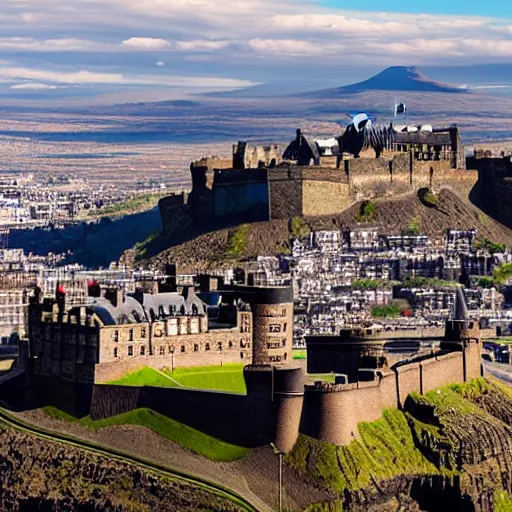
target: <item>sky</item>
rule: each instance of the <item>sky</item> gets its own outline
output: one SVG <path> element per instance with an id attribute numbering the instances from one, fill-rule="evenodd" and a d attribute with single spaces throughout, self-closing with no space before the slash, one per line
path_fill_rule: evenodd
<path id="1" fill-rule="evenodd" d="M 268 82 L 335 84 L 341 85 L 365 78 L 389 65 L 466 65 L 474 63 L 509 62 L 512 57 L 512 2 L 505 0 L 476 1 L 472 0 L 420 0 L 413 2 L 402 0 L 360 0 L 355 9 L 353 0 L 11 0 L 0 0 L 0 97 L 63 97 L 77 95 L 85 97 L 122 91 L 157 91 L 177 95 L 212 90 L 235 89 Z"/>

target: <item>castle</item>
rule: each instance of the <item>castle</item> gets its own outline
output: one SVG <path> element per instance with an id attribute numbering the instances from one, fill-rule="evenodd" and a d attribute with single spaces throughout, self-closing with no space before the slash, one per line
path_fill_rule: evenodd
<path id="1" fill-rule="evenodd" d="M 148 408 L 232 443 L 253 446 L 274 442 L 280 451 L 287 452 L 293 448 L 299 433 L 342 446 L 358 437 L 358 423 L 379 419 L 386 407 L 404 407 L 406 398 L 410 392 L 423 393 L 452 382 L 464 382 L 481 376 L 481 340 L 478 323 L 468 320 L 464 296 L 459 288 L 455 313 L 446 323 L 445 335 L 437 352 L 394 365 L 376 364 L 373 370 L 347 383 L 333 384 L 319 382 L 305 386 L 303 368 L 290 363 L 291 355 L 293 301 L 291 288 L 236 286 L 229 291 L 226 303 L 232 324 L 226 327 L 210 319 L 202 301 L 190 290 L 185 296 L 170 292 L 121 298 L 114 290 L 102 291 L 88 307 L 75 307 L 66 311 L 59 296 L 55 301 L 39 301 L 37 295 L 31 302 L 29 327 L 30 339 L 28 352 L 23 351 L 30 395 L 38 403 L 52 403 L 79 414 L 89 413 L 93 419 L 101 419 L 139 408 Z M 176 388 L 134 387 L 105 384 L 125 371 L 148 366 L 159 368 L 181 365 L 221 364 L 220 357 L 240 361 L 240 353 L 247 362 L 244 371 L 247 395 Z M 9 388 L 0 388 L 3 397 Z M 217 321 L 222 313 L 214 310 Z"/>
<path id="2" fill-rule="evenodd" d="M 169 234 L 184 230 L 194 222 L 219 226 L 237 224 L 245 222 L 338 214 L 355 202 L 372 198 L 393 196 L 427 187 L 438 189 L 446 185 L 467 197 L 478 181 L 478 172 L 467 170 L 464 150 L 457 127 L 441 130 L 396 133 L 390 146 L 379 158 L 352 158 L 348 155 L 337 153 L 336 147 L 327 149 L 308 139 L 298 129 L 296 138 L 281 155 L 277 145 L 255 146 L 242 141 L 233 147 L 233 154 L 231 159 L 205 158 L 192 163 L 190 167 L 192 189 L 190 193 L 172 195 L 162 199 L 159 204 L 164 231 Z"/>
<path id="3" fill-rule="evenodd" d="M 57 298 L 40 300 L 36 293 L 29 307 L 29 338 L 34 375 L 54 377 L 75 383 L 94 384 L 110 382 L 145 367 L 158 369 L 198 366 L 218 366 L 231 363 L 277 364 L 290 362 L 292 358 L 293 300 L 292 289 L 254 288 L 240 286 L 228 287 L 221 292 L 204 293 L 198 298 L 193 287 L 186 287 L 181 294 L 170 290 L 169 284 L 162 284 L 155 294 L 144 293 L 141 289 L 124 297 L 120 289 L 91 286 L 92 301 L 82 305 L 65 308 L 65 293 L 57 293 Z"/>

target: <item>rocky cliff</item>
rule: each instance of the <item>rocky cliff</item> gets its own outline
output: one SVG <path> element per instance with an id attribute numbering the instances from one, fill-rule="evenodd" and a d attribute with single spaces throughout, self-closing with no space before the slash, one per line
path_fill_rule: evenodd
<path id="1" fill-rule="evenodd" d="M 138 466 L 99 456 L 78 448 L 50 441 L 0 425 L 0 511 L 71 511 L 86 512 L 101 511 L 122 512 L 148 512 L 153 510 L 178 511 L 193 511 L 210 510 L 230 512 L 241 510 L 232 502 L 197 486 L 157 475 L 143 470 Z"/>
<path id="2" fill-rule="evenodd" d="M 345 447 L 337 447 L 302 437 L 288 458 L 288 463 L 302 474 L 304 478 L 338 494 L 338 498 L 330 502 L 311 506 L 308 511 L 327 511 L 348 510 L 356 512 L 369 511 L 438 511 L 487 512 L 512 510 L 512 426 L 512 392 L 506 388 L 480 379 L 465 385 L 455 385 L 422 396 L 413 394 L 409 397 L 404 411 L 388 410 L 381 421 L 360 425 L 362 438 Z"/>

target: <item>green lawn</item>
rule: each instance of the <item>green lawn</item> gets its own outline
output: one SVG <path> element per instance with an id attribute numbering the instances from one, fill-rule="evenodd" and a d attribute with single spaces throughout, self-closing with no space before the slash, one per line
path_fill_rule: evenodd
<path id="1" fill-rule="evenodd" d="M 109 382 L 109 384 L 118 385 L 140 387 L 144 386 L 163 387 L 180 387 L 177 383 L 153 369 L 148 367 L 146 367 L 124 376 L 118 380 Z"/>
<path id="2" fill-rule="evenodd" d="M 196 389 L 203 389 L 232 392 L 242 394 L 246 394 L 246 387 L 243 375 L 243 369 L 244 365 L 236 364 L 228 364 L 228 365 L 209 367 L 181 368 L 176 369 L 172 372 L 169 370 L 164 370 L 165 373 L 185 387 Z"/>
<path id="3" fill-rule="evenodd" d="M 194 389 L 203 389 L 238 393 L 242 394 L 246 394 L 246 388 L 243 376 L 243 369 L 244 365 L 238 364 L 227 364 L 222 366 L 183 368 L 178 368 L 171 372 L 171 369 L 165 369 L 161 372 L 147 367 L 127 375 L 120 379 L 108 383 L 113 385 L 136 386 L 173 387 L 184 387 Z"/>
<path id="4" fill-rule="evenodd" d="M 305 349 L 295 349 L 292 351 L 293 359 L 298 360 L 306 359 L 307 357 L 307 350 Z"/>
<path id="5" fill-rule="evenodd" d="M 42 409 L 48 415 L 64 421 L 78 422 L 87 428 L 96 431 L 104 428 L 122 425 L 137 425 L 145 427 L 182 446 L 200 455 L 216 461 L 232 461 L 240 459 L 249 454 L 249 449 L 230 444 L 215 438 L 153 411 L 149 409 L 139 409 L 106 419 L 94 421 L 88 416 L 81 419 L 76 418 L 54 407 L 49 406 Z"/>

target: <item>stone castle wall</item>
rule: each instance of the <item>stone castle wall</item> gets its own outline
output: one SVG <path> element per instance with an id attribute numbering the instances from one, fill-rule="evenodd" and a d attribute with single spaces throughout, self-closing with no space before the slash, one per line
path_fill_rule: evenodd
<path id="1" fill-rule="evenodd" d="M 380 373 L 375 381 L 341 385 L 323 384 L 312 386 L 306 386 L 302 419 L 300 430 L 303 434 L 338 445 L 345 445 L 359 437 L 358 424 L 362 422 L 371 422 L 381 418 L 383 410 L 390 407 L 402 408 L 408 395 L 413 392 L 424 393 L 451 383 L 468 381 L 481 376 L 480 351 L 480 343 L 475 341 L 468 342 L 464 351 L 444 354 L 418 362 L 397 367 L 394 372 Z"/>
<path id="2" fill-rule="evenodd" d="M 191 165 L 193 191 L 181 207 L 179 198 L 171 201 L 162 200 L 160 208 L 164 230 L 170 230 L 178 218 L 181 225 L 186 226 L 194 220 L 208 220 L 215 219 L 229 223 L 292 218 L 298 216 L 316 216 L 338 214 L 357 201 L 383 197 L 390 197 L 427 187 L 437 190 L 447 185 L 464 197 L 474 196 L 480 173 L 475 170 L 452 169 L 450 161 L 427 161 L 415 160 L 411 154 L 397 154 L 386 158 L 364 158 L 341 161 L 338 168 L 327 164 L 319 166 L 281 166 L 265 169 L 226 169 L 227 162 L 219 161 L 220 165 L 216 166 L 214 161 L 201 161 Z M 507 192 L 512 188 L 512 183 L 506 183 Z"/>
<path id="3" fill-rule="evenodd" d="M 512 163 L 509 158 L 472 158 L 468 159 L 468 165 L 477 170 L 479 178 L 479 185 L 477 193 L 473 199 L 476 204 L 487 213 L 509 227 L 512 227 L 512 202 L 509 200 L 512 195 Z"/>
<path id="4" fill-rule="evenodd" d="M 255 446 L 274 441 L 282 452 L 287 452 L 292 448 L 300 432 L 311 437 L 338 445 L 345 445 L 359 437 L 358 423 L 377 421 L 385 408 L 403 407 L 408 395 L 413 392 L 424 393 L 451 383 L 468 381 L 481 376 L 480 342 L 473 340 L 464 342 L 464 350 L 446 353 L 400 366 L 389 372 L 377 372 L 375 381 L 341 385 L 322 383 L 304 387 L 300 368 L 273 368 L 268 365 L 248 367 L 246 373 L 247 395 L 192 390 L 143 387 L 139 388 L 105 385 L 94 385 L 91 407 L 91 417 L 98 419 L 120 414 L 137 408 L 146 407 L 229 442 Z M 229 421 L 218 421 L 227 417 Z"/>

